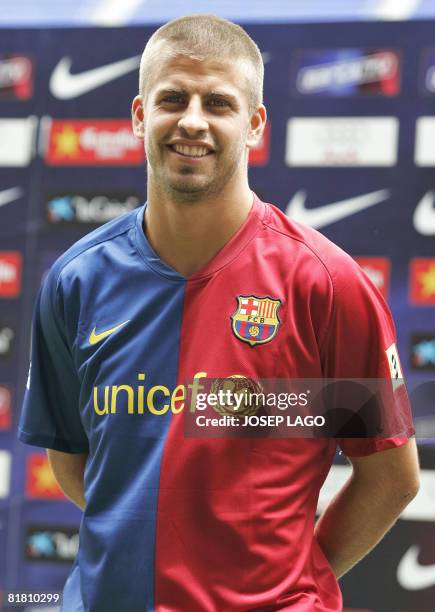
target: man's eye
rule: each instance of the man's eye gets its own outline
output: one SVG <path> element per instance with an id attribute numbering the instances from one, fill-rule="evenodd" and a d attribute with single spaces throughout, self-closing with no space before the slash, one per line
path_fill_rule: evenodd
<path id="1" fill-rule="evenodd" d="M 226 100 L 219 98 L 211 98 L 208 103 L 212 106 L 220 107 L 224 107 L 228 106 L 228 102 Z"/>
<path id="2" fill-rule="evenodd" d="M 162 100 L 163 102 L 174 103 L 179 103 L 183 102 L 183 98 L 181 95 L 173 94 L 174 95 L 165 96 Z"/>

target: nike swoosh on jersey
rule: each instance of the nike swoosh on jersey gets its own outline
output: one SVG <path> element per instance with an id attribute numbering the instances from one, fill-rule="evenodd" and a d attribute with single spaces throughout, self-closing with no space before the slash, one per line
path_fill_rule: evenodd
<path id="1" fill-rule="evenodd" d="M 402 588 L 412 591 L 425 589 L 435 585 L 435 564 L 425 565 L 421 565 L 418 560 L 419 551 L 419 547 L 415 545 L 410 547 L 401 560 L 397 569 L 397 579 Z"/>
<path id="2" fill-rule="evenodd" d="M 431 190 L 425 194 L 418 204 L 414 212 L 413 219 L 414 228 L 419 233 L 426 236 L 435 235 L 435 191 Z"/>
<path id="3" fill-rule="evenodd" d="M 391 192 L 387 189 L 383 189 L 358 196 L 350 198 L 311 209 L 306 208 L 305 205 L 307 195 L 304 190 L 299 190 L 290 201 L 286 209 L 286 215 L 290 218 L 303 223 L 317 229 L 336 222 L 384 201 L 389 197 Z"/>
<path id="4" fill-rule="evenodd" d="M 0 207 L 12 202 L 20 198 L 23 192 L 23 190 L 22 189 L 18 187 L 14 187 L 0 192 Z"/>
<path id="5" fill-rule="evenodd" d="M 140 55 L 95 68 L 75 74 L 71 74 L 72 59 L 69 57 L 62 58 L 54 69 L 49 82 L 49 88 L 52 95 L 57 98 L 63 100 L 72 99 L 80 96 L 138 68 L 140 64 Z"/>
<path id="6" fill-rule="evenodd" d="M 98 343 L 115 332 L 130 321 L 127 320 L 109 329 L 97 334 L 95 326 L 93 329 L 89 337 L 89 344 L 94 345 Z"/>

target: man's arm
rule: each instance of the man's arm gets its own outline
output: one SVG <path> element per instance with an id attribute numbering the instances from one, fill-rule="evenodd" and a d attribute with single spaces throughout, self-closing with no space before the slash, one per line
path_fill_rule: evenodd
<path id="1" fill-rule="evenodd" d="M 59 485 L 67 497 L 83 511 L 86 504 L 84 496 L 84 469 L 88 455 L 87 453 L 75 454 L 66 453 L 50 449 L 47 449 L 48 459 L 54 474 Z"/>
<path id="2" fill-rule="evenodd" d="M 338 578 L 344 574 L 370 551 L 393 525 L 401 513 L 418 492 L 419 484 L 419 473 L 418 458 L 415 440 L 411 438 L 405 445 L 362 457 L 349 457 L 353 467 L 353 474 L 325 510 L 316 525 L 315 535 L 324 553 Z"/>

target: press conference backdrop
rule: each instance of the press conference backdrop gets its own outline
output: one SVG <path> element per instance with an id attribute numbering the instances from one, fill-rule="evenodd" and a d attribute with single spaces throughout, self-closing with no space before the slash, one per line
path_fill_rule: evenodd
<path id="1" fill-rule="evenodd" d="M 356 258 L 389 302 L 396 320 L 402 364 L 413 398 L 423 466 L 422 491 L 381 545 L 341 582 L 347 607 L 382 612 L 410 612 L 435 610 L 435 417 L 434 397 L 435 341 L 435 22 L 362 23 L 246 26 L 261 48 L 266 69 L 265 98 L 270 117 L 262 144 L 250 156 L 250 183 L 261 197 L 276 204 L 291 216 L 318 229 Z M 130 133 L 130 103 L 137 90 L 139 56 L 153 28 L 133 27 L 126 29 L 0 30 L 0 590 L 60 590 L 77 550 L 80 513 L 65 499 L 55 483 L 42 449 L 26 447 L 16 441 L 16 427 L 27 374 L 31 313 L 36 290 L 54 259 L 78 238 L 99 225 L 143 203 L 147 189 L 142 144 Z M 339 459 L 321 495 L 322 508 L 348 473 L 348 467 Z"/>

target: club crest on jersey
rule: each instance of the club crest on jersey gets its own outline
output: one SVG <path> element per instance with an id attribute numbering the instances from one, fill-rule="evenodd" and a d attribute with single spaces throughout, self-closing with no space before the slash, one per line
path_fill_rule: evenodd
<path id="1" fill-rule="evenodd" d="M 271 341 L 276 335 L 281 323 L 278 317 L 278 310 L 281 304 L 281 300 L 267 297 L 258 297 L 254 295 L 241 295 L 237 297 L 238 305 L 236 310 L 232 317 L 232 328 L 233 332 L 238 339 L 251 345 L 264 344 Z"/>

